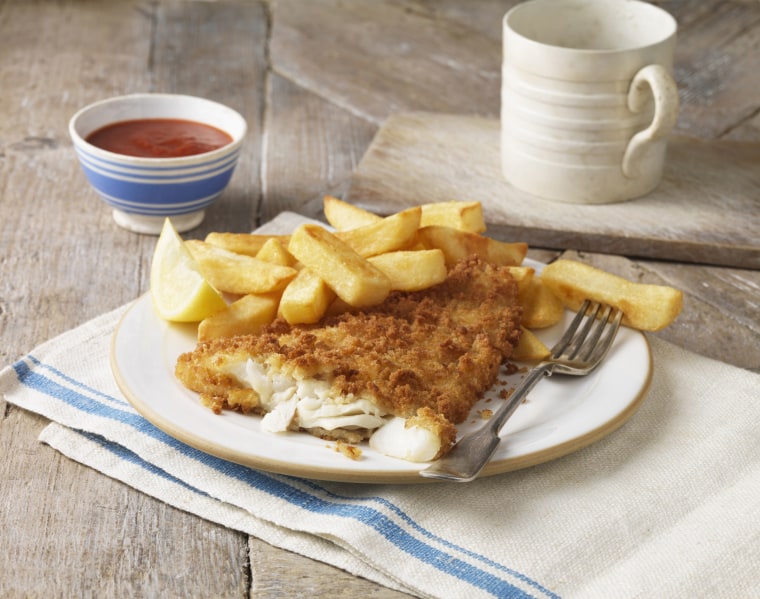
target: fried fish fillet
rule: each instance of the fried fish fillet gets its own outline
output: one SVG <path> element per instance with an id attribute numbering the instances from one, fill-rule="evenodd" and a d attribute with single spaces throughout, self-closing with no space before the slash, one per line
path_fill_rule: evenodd
<path id="1" fill-rule="evenodd" d="M 218 413 L 225 409 L 266 414 L 261 426 L 270 431 L 304 430 L 321 437 L 356 442 L 377 437 L 379 451 L 414 461 L 428 461 L 448 452 L 456 436 L 455 425 L 465 419 L 473 406 L 496 381 L 501 364 L 508 359 L 520 336 L 520 313 L 516 284 L 508 270 L 473 257 L 455 264 L 442 284 L 414 293 L 394 293 L 380 306 L 326 318 L 317 325 L 291 325 L 278 319 L 257 335 L 217 339 L 198 345 L 194 351 L 179 356 L 175 374 L 186 387 L 201 394 L 202 401 Z M 372 435 L 377 429 L 395 432 Z"/>

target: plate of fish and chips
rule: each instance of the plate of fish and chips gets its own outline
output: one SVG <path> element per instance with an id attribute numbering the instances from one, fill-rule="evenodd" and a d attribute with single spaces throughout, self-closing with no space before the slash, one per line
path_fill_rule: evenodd
<path id="1" fill-rule="evenodd" d="M 354 444 L 324 439 L 297 431 L 271 432 L 262 427 L 262 417 L 226 409 L 216 414 L 174 375 L 179 356 L 192 351 L 199 343 L 199 324 L 169 322 L 158 315 L 150 294 L 143 295 L 127 310 L 113 335 L 111 365 L 117 384 L 135 409 L 160 430 L 191 447 L 214 456 L 263 471 L 320 480 L 365 483 L 410 483 L 431 482 L 418 475 L 429 463 L 396 458 L 377 451 L 366 443 Z M 624 289 L 623 299 L 635 298 L 628 327 L 622 327 L 604 363 L 592 374 L 584 378 L 549 377 L 534 389 L 501 432 L 502 443 L 480 476 L 489 476 L 541 464 L 576 451 L 610 434 L 630 418 L 645 398 L 652 374 L 652 360 L 649 344 L 640 329 L 655 330 L 671 321 L 680 309 L 678 292 L 661 298 L 655 285 Z M 517 246 L 497 247 L 494 259 L 513 260 L 516 278 L 526 275 L 522 298 L 528 297 L 528 281 L 547 272 L 547 279 L 573 277 L 581 281 L 579 287 L 557 288 L 555 294 L 564 304 L 559 313 L 552 307 L 526 310 L 533 328 L 525 328 L 517 357 L 503 366 L 496 381 L 470 411 L 469 417 L 457 426 L 457 435 L 464 435 L 481 425 L 545 350 L 556 342 L 571 318 L 575 292 L 608 293 L 593 287 L 600 285 L 596 272 L 587 272 L 573 263 L 548 267 L 520 256 L 498 258 L 500 251 L 513 252 Z M 247 240 L 262 245 L 270 238 L 284 240 L 308 220 L 292 213 L 283 213 Z M 357 208 L 345 230 L 364 227 L 380 221 Z M 481 227 L 477 215 L 459 209 L 459 226 L 474 230 Z M 229 333 L 230 320 L 218 319 L 203 333 L 210 336 Z M 327 219 L 334 227 L 351 207 L 337 203 L 339 216 Z M 488 252 L 488 245 L 462 247 L 456 242 L 459 252 Z M 451 241 L 446 231 L 427 229 L 443 236 L 444 240 L 433 240 L 439 247 Z M 430 249 L 430 239 L 417 251 Z M 444 207 L 442 219 L 449 213 Z M 609 282 L 601 278 L 602 287 Z"/>

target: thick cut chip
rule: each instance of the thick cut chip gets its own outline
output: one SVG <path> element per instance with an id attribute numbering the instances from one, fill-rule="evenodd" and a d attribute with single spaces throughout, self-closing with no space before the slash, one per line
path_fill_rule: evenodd
<path id="1" fill-rule="evenodd" d="M 528 328 L 545 328 L 553 325 L 560 321 L 563 316 L 565 308 L 560 300 L 544 283 L 540 277 L 533 277 L 528 285 L 520 289 L 519 296 L 520 302 L 523 308 L 522 325 Z"/>
<path id="2" fill-rule="evenodd" d="M 421 209 L 418 207 L 402 211 L 373 223 L 345 231 L 336 232 L 336 236 L 347 244 L 359 254 L 364 257 L 368 257 L 407 248 L 415 241 L 417 230 L 420 225 Z"/>
<path id="3" fill-rule="evenodd" d="M 483 233 L 486 229 L 480 202 L 455 201 L 421 204 L 421 226 L 429 226 L 433 225 L 446 226 L 460 230 L 476 233 Z M 339 231 L 344 231 L 374 223 L 379 221 L 381 217 L 373 213 L 331 196 L 325 196 L 323 207 L 327 222 Z"/>
<path id="4" fill-rule="evenodd" d="M 235 253 L 199 240 L 188 240 L 186 244 L 192 255 L 198 263 L 203 274 L 218 290 L 229 293 L 243 295 L 269 292 L 281 290 L 298 274 L 295 269 L 263 261 L 253 257 Z"/>
<path id="5" fill-rule="evenodd" d="M 402 291 L 418 291 L 429 288 L 442 282 L 446 279 L 447 271 L 443 251 L 436 249 L 431 250 L 407 251 L 390 252 L 369 258 L 370 263 L 380 269 L 391 281 L 392 289 Z"/>
<path id="6" fill-rule="evenodd" d="M 456 436 L 455 425 L 466 420 L 473 406 L 498 379 L 501 365 L 509 358 L 520 334 L 516 284 L 505 269 L 472 257 L 449 270 L 446 281 L 421 292 L 393 294 L 381 305 L 326 319 L 315 325 L 289 325 L 279 318 L 257 335 L 239 336 L 198 344 L 195 350 L 178 357 L 175 374 L 189 388 L 201 394 L 201 401 L 217 412 L 227 409 L 262 413 L 261 429 L 273 432 L 305 430 L 320 437 L 356 443 L 371 436 L 380 427 L 403 420 L 384 443 L 372 445 L 380 451 L 412 460 L 431 460 L 449 450 Z M 419 434 L 426 439 L 420 448 Z"/>
<path id="7" fill-rule="evenodd" d="M 670 325 L 682 310 L 683 302 L 683 292 L 669 286 L 635 283 L 587 264 L 570 260 L 558 260 L 544 267 L 541 276 L 542 281 L 561 300 L 563 304 L 573 310 L 578 310 L 585 299 L 593 300 L 611 305 L 620 309 L 624 312 L 623 324 L 638 329 L 648 331 L 658 331 Z"/>
<path id="8" fill-rule="evenodd" d="M 524 266 L 509 266 L 508 269 L 510 273 L 517 283 L 519 293 L 522 294 L 526 290 L 533 280 L 535 276 L 535 268 Z"/>
<path id="9" fill-rule="evenodd" d="M 322 227 L 311 224 L 305 224 L 298 227 L 291 237 L 287 250 L 304 265 L 316 273 L 343 300 L 354 307 L 364 307 L 376 305 L 384 301 L 391 289 L 391 283 L 387 276 L 357 253 L 347 244 Z"/>
<path id="10" fill-rule="evenodd" d="M 519 361 L 536 362 L 545 359 L 550 355 L 550 351 L 544 343 L 533 333 L 522 325 L 521 330 L 521 335 L 512 355 L 512 359 Z"/>
<path id="11" fill-rule="evenodd" d="M 480 202 L 469 202 L 452 201 L 426 204 L 421 205 L 422 211 L 421 226 L 445 226 L 464 231 L 475 233 L 483 233 L 486 229 Z"/>
<path id="12" fill-rule="evenodd" d="M 520 265 L 523 261 L 527 252 L 527 244 L 520 242 L 503 242 L 473 233 L 443 226 L 429 226 L 418 229 L 419 240 L 427 247 L 441 249 L 444 253 L 447 265 L 451 266 L 457 262 L 472 255 L 476 255 L 491 263 L 504 266 L 513 266 Z"/>
<path id="13" fill-rule="evenodd" d="M 336 297 L 334 292 L 318 275 L 308 268 L 303 268 L 284 290 L 280 303 L 278 313 L 290 324 L 310 324 L 318 322 L 326 312 L 328 307 Z"/>
<path id="14" fill-rule="evenodd" d="M 382 217 L 334 197 L 328 195 L 323 198 L 323 209 L 325 218 L 330 225 L 339 231 L 344 231 L 374 223 L 382 220 Z"/>
<path id="15" fill-rule="evenodd" d="M 205 242 L 217 247 L 225 249 L 234 253 L 255 257 L 265 244 L 271 239 L 277 239 L 286 247 L 290 236 L 285 235 L 268 235 L 241 233 L 211 232 L 205 237 Z"/>
<path id="16" fill-rule="evenodd" d="M 226 310 L 215 314 L 201 321 L 198 328 L 198 340 L 201 342 L 224 337 L 231 337 L 237 335 L 256 334 L 265 326 L 271 323 L 276 316 L 279 297 L 279 293 L 257 295 L 246 295 L 229 305 Z"/>
<path id="17" fill-rule="evenodd" d="M 522 264 L 527 253 L 528 247 L 527 243 L 523 242 L 505 242 L 486 237 L 488 241 L 487 248 L 487 255 L 486 259 L 492 263 L 505 266 Z"/>
<path id="18" fill-rule="evenodd" d="M 263 245 L 255 257 L 260 260 L 274 264 L 278 264 L 284 266 L 294 266 L 297 262 L 288 252 L 280 239 L 274 238 L 269 238 Z"/>

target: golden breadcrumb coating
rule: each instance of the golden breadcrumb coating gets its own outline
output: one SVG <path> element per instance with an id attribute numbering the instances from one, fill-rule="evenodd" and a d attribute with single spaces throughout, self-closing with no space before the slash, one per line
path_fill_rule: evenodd
<path id="1" fill-rule="evenodd" d="M 464 421 L 471 408 L 496 381 L 500 366 L 510 355 L 520 336 L 520 313 L 516 284 L 507 268 L 493 265 L 474 256 L 455 264 L 444 282 L 427 290 L 411 293 L 393 292 L 383 304 L 369 309 L 327 317 L 315 325 L 291 325 L 279 318 L 259 334 L 212 340 L 179 357 L 175 374 L 187 387 L 200 393 L 206 403 L 216 410 L 231 409 L 258 411 L 258 395 L 234 377 L 223 372 L 225 364 L 251 359 L 267 363 L 282 374 L 297 379 L 321 379 L 331 383 L 333 393 L 349 401 L 354 397 L 369 398 L 387 412 L 404 418 L 415 417 L 428 421 L 428 429 L 439 431 L 442 441 L 453 442 L 454 424 Z"/>

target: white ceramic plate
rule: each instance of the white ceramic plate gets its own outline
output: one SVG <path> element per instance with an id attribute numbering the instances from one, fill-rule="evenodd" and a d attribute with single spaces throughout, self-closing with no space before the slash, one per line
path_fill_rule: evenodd
<path id="1" fill-rule="evenodd" d="M 111 364 L 118 385 L 135 409 L 153 424 L 173 437 L 207 453 L 261 470 L 315 479 L 372 483 L 418 483 L 431 481 L 419 476 L 418 471 L 427 466 L 385 456 L 362 444 L 360 460 L 352 460 L 335 450 L 335 444 L 303 433 L 272 434 L 261 430 L 261 417 L 228 412 L 217 416 L 200 404 L 197 394 L 186 389 L 173 375 L 178 354 L 194 349 L 196 342 L 196 326 L 169 324 L 155 314 L 150 297 L 147 293 L 128 310 L 115 332 L 112 343 Z M 503 442 L 480 476 L 487 476 L 531 466 L 571 453 L 604 437 L 623 424 L 643 401 L 650 382 L 652 366 L 650 349 L 644 334 L 622 327 L 614 344 L 604 363 L 592 374 L 581 378 L 554 376 L 540 382 L 502 430 Z M 461 435 L 481 423 L 478 410 L 494 407 L 499 400 L 494 390 L 475 407 L 469 420 L 458 428 Z M 565 322 L 539 332 L 539 336 L 551 347 L 572 317 L 567 312 Z M 524 374 L 517 374 L 508 377 L 511 386 L 516 385 Z"/>

